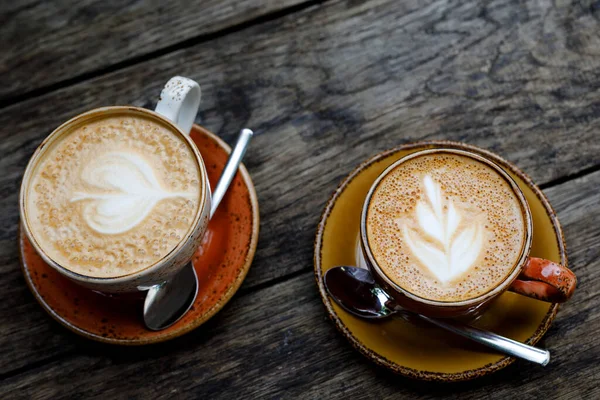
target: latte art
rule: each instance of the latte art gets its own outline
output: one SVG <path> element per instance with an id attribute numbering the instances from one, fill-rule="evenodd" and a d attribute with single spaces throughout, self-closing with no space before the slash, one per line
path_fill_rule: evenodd
<path id="1" fill-rule="evenodd" d="M 140 157 L 134 154 L 118 152 L 111 152 L 90 162 L 82 171 L 81 180 L 90 186 L 103 190 L 96 193 L 88 192 L 75 192 L 69 202 L 87 201 L 82 213 L 83 220 L 93 229 L 102 234 L 117 234 L 125 232 L 136 226 L 147 217 L 158 202 L 165 199 L 178 197 L 187 198 L 194 198 L 195 194 L 190 192 L 172 192 L 165 190 L 157 180 L 151 167 Z"/>
<path id="2" fill-rule="evenodd" d="M 83 275 L 97 277 L 117 277 L 131 274 L 154 265 L 175 249 L 193 229 L 195 219 L 199 211 L 203 184 L 199 165 L 190 145 L 171 128 L 150 117 L 112 115 L 99 117 L 83 125 L 72 127 L 44 149 L 29 181 L 25 199 L 25 210 L 30 231 L 39 246 L 50 258 L 66 269 Z"/>
<path id="3" fill-rule="evenodd" d="M 438 301 L 459 301 L 477 297 L 495 287 L 511 273 L 518 261 L 525 242 L 525 224 L 520 203 L 509 183 L 491 167 L 473 158 L 452 153 L 423 154 L 403 162 L 387 173 L 375 189 L 368 205 L 366 224 L 367 239 L 372 255 L 384 274 L 402 288 L 420 297 Z"/>
<path id="4" fill-rule="evenodd" d="M 470 222 L 468 226 L 464 226 L 464 218 L 451 199 L 445 201 L 440 185 L 434 182 L 430 176 L 426 175 L 424 179 L 424 200 L 417 202 L 415 213 L 421 231 L 415 231 L 402 224 L 402 219 L 397 221 L 398 228 L 403 230 L 404 238 L 411 252 L 440 282 L 445 283 L 460 275 L 471 267 L 479 256 L 483 248 L 484 232 L 481 221 L 477 218 Z M 430 237 L 423 237 L 421 232 L 425 233 Z M 434 239 L 434 244 L 429 240 Z"/>

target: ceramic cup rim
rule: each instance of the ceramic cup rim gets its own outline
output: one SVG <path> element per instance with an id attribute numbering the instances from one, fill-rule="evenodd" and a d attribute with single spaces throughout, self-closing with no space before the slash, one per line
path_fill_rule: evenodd
<path id="1" fill-rule="evenodd" d="M 206 168 L 199 151 L 188 134 L 184 132 L 173 122 L 164 116 L 146 108 L 131 106 L 108 106 L 93 109 L 77 115 L 60 125 L 49 134 L 37 148 L 29 160 L 22 179 L 19 196 L 19 206 L 21 225 L 27 237 L 35 250 L 45 262 L 60 273 L 76 281 L 106 284 L 115 284 L 127 282 L 148 274 L 160 269 L 175 257 L 193 235 L 199 224 L 204 211 L 208 206 L 209 191 Z M 193 221 L 188 230 L 176 246 L 170 252 L 154 263 L 143 268 L 127 274 L 110 277 L 97 277 L 85 275 L 72 271 L 61 265 L 44 252 L 32 233 L 28 222 L 25 204 L 26 204 L 27 189 L 32 176 L 33 171 L 51 144 L 70 132 L 74 128 L 93 119 L 105 117 L 110 115 L 121 114 L 147 117 L 167 126 L 172 132 L 178 134 L 187 144 L 194 155 L 201 177 L 200 203 Z"/>
<path id="2" fill-rule="evenodd" d="M 532 243 L 533 229 L 533 219 L 529 205 L 521 189 L 511 176 L 492 160 L 470 150 L 460 149 L 449 147 L 440 147 L 431 149 L 425 149 L 404 156 L 387 167 L 375 180 L 371 186 L 362 206 L 360 226 L 360 244 L 368 263 L 379 277 L 394 290 L 417 302 L 438 307 L 460 307 L 480 304 L 491 298 L 495 297 L 507 290 L 512 283 L 520 274 L 529 256 Z M 372 197 L 380 182 L 394 169 L 399 165 L 411 159 L 433 153 L 448 153 L 461 155 L 474 159 L 487 165 L 495 171 L 508 183 L 519 202 L 525 222 L 525 236 L 519 257 L 512 270 L 499 284 L 479 296 L 459 301 L 444 301 L 428 299 L 417 295 L 403 288 L 386 275 L 376 261 L 370 248 L 366 230 L 366 222 L 368 210 Z"/>

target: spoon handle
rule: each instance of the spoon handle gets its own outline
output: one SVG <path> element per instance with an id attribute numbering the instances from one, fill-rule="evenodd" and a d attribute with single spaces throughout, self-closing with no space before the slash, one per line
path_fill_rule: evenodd
<path id="1" fill-rule="evenodd" d="M 452 321 L 447 321 L 419 315 L 420 318 L 432 324 L 492 348 L 509 355 L 530 361 L 544 366 L 548 364 L 550 360 L 550 355 L 549 351 L 530 346 L 496 334 L 491 332 L 481 330 L 471 326 Z"/>
<path id="2" fill-rule="evenodd" d="M 240 133 L 234 149 L 233 149 L 225 167 L 218 181 L 218 183 L 212 195 L 212 203 L 210 213 L 210 217 L 212 218 L 227 190 L 232 180 L 236 173 L 247 148 L 249 142 L 254 133 L 251 129 L 243 128 Z"/>

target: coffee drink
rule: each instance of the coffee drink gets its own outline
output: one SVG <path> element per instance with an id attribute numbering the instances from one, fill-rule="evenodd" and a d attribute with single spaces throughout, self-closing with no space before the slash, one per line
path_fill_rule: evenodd
<path id="1" fill-rule="evenodd" d="M 507 278 L 518 264 L 525 245 L 527 228 L 521 203 L 508 181 L 489 165 L 469 156 L 453 153 L 436 152 L 415 157 L 400 163 L 383 177 L 374 190 L 367 208 L 366 223 L 366 237 L 373 257 L 382 271 L 389 279 L 408 292 L 428 300 L 451 302 L 473 299 L 492 290 Z"/>
<path id="2" fill-rule="evenodd" d="M 69 127 L 44 148 L 32 170 L 24 198 L 25 219 L 32 236 L 44 253 L 61 266 L 75 273 L 92 277 L 111 278 L 128 275 L 147 268 L 158 262 L 175 249 L 192 229 L 200 205 L 203 181 L 197 159 L 189 143 L 172 127 L 152 116 L 121 114 L 109 114 L 84 121 Z"/>

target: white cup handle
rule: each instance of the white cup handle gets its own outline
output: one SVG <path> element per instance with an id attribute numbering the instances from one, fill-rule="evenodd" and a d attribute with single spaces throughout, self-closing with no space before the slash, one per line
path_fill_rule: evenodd
<path id="1" fill-rule="evenodd" d="M 189 134 L 198 111 L 201 97 L 201 93 L 200 86 L 194 81 L 186 77 L 175 76 L 169 80 L 163 89 L 156 107 L 155 111 L 175 123 L 184 133 Z"/>

